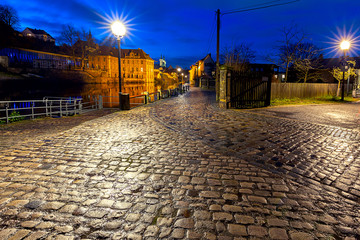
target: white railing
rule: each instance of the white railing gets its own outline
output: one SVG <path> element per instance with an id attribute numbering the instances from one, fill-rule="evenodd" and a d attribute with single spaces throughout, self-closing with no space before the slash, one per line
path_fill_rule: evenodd
<path id="1" fill-rule="evenodd" d="M 42 100 L 30 100 L 8 101 L 0 101 L 0 121 L 4 121 L 7 123 L 16 121 L 20 119 L 24 119 L 28 118 L 33 119 L 40 116 L 45 116 L 52 117 L 57 116 L 59 117 L 73 115 L 77 114 L 81 114 L 83 110 L 82 107 L 82 98 L 56 98 L 45 98 Z"/>
<path id="2" fill-rule="evenodd" d="M 45 97 L 41 100 L 29 100 L 7 101 L 0 101 L 0 123 L 9 123 L 25 119 L 34 119 L 41 116 L 52 117 L 58 117 L 74 115 L 105 108 L 119 108 L 119 96 L 88 96 L 85 100 L 82 98 L 60 97 L 51 97 L 49 96 Z M 179 88 L 181 89 L 166 90 L 159 92 L 148 93 L 141 95 L 133 96 L 129 96 L 130 109 L 131 108 L 157 101 L 161 99 L 172 97 L 185 92 L 189 90 L 189 88 Z"/>

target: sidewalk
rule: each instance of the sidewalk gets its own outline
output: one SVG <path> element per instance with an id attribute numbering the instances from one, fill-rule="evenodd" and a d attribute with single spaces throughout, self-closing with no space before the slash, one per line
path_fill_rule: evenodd
<path id="1" fill-rule="evenodd" d="M 356 239 L 360 233 L 360 215 L 357 196 L 350 192 L 359 183 L 356 174 L 351 187 L 342 191 L 331 184 L 323 183 L 305 173 L 296 173 L 295 169 L 302 169 L 299 163 L 313 166 L 307 170 L 316 169 L 316 165 L 324 160 L 314 148 L 306 150 L 306 146 L 314 146 L 312 142 L 328 139 L 340 141 L 342 145 L 353 140 L 313 131 L 316 127 L 308 125 L 300 129 L 290 120 L 274 118 L 265 120 L 259 115 L 241 111 L 220 110 L 212 105 L 211 94 L 195 90 L 187 94 L 124 112 L 117 112 L 85 122 L 68 130 L 61 129 L 55 134 L 43 135 L 3 148 L 0 155 L 0 239 L 224 239 Z M 291 156 L 289 149 L 293 137 L 293 145 L 300 136 L 302 140 L 292 153 L 302 159 L 290 169 L 287 161 L 283 159 L 272 159 L 275 152 L 279 156 L 287 150 Z M 357 154 L 351 162 L 352 174 L 357 172 Z M 314 165 L 311 155 L 312 151 L 317 153 L 319 159 Z M 345 174 L 340 174 L 337 179 L 343 181 Z M 288 135 L 294 131 L 298 135 Z"/>

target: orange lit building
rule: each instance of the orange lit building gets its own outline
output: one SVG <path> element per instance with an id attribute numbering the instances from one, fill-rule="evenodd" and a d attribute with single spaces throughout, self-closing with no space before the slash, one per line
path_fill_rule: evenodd
<path id="1" fill-rule="evenodd" d="M 213 79 L 214 74 L 216 68 L 215 63 L 211 57 L 211 54 L 208 54 L 207 56 L 202 59 L 198 61 L 190 67 L 190 72 L 189 70 L 190 76 L 190 85 L 195 86 L 199 86 L 199 83 L 201 86 L 201 80 L 204 80 Z"/>
<path id="2" fill-rule="evenodd" d="M 155 91 L 154 68 L 154 60 L 147 54 L 141 49 L 121 49 L 121 63 L 122 85 L 122 92 L 131 94 L 129 96 L 140 95 L 146 92 L 152 93 Z M 89 68 L 105 72 L 106 77 L 114 78 L 118 78 L 118 58 L 116 54 L 118 52 L 115 48 L 110 51 L 100 50 L 99 53 L 104 55 L 89 56 Z"/>

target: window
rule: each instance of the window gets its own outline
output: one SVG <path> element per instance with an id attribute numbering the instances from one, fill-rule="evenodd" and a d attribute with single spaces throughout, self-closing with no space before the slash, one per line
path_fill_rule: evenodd
<path id="1" fill-rule="evenodd" d="M 141 64 L 143 64 L 143 60 L 141 60 Z"/>

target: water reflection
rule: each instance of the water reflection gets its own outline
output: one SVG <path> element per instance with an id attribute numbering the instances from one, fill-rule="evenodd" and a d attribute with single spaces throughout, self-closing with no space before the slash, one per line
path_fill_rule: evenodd
<path id="1" fill-rule="evenodd" d="M 85 99 L 89 99 L 93 96 L 113 96 L 117 97 L 117 99 L 113 99 L 109 98 L 109 101 L 116 101 L 118 102 L 118 97 L 119 87 L 117 83 L 109 83 L 105 84 L 95 83 L 85 83 L 81 81 L 67 80 L 60 80 L 58 79 L 50 81 L 47 79 L 14 79 L 10 80 L 0 80 L 0 100 L 26 100 L 41 99 L 46 96 L 63 97 L 82 97 Z"/>

